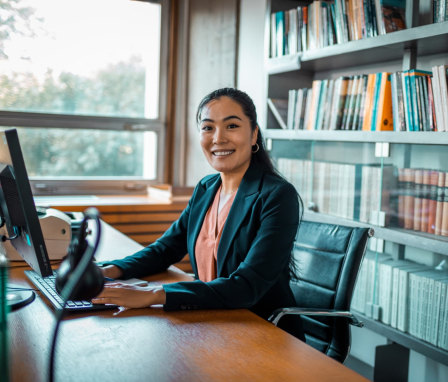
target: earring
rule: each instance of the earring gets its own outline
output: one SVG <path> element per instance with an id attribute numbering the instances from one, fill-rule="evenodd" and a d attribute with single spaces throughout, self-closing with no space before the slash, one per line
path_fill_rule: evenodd
<path id="1" fill-rule="evenodd" d="M 258 152 L 260 148 L 258 143 L 257 143 L 253 146 L 252 147 L 252 153 L 254 154 Z M 256 146 L 255 148 L 254 150 L 254 146 Z"/>

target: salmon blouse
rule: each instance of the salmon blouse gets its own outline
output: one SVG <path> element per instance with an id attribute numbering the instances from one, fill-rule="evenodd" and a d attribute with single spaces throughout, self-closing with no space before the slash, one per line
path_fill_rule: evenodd
<path id="1" fill-rule="evenodd" d="M 235 197 L 236 190 L 220 209 L 219 206 L 222 186 L 220 187 L 216 194 L 213 202 L 207 212 L 195 245 L 195 256 L 198 272 L 198 276 L 201 281 L 207 282 L 217 278 L 217 252 L 224 225 Z"/>

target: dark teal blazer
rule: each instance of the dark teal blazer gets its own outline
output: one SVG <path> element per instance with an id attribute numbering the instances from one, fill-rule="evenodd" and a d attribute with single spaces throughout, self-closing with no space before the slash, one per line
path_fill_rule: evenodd
<path id="1" fill-rule="evenodd" d="M 266 319 L 276 308 L 296 305 L 289 284 L 289 261 L 299 223 L 300 210 L 297 192 L 293 186 L 282 178 L 265 172 L 257 164 L 252 163 L 243 178 L 224 226 L 217 253 L 217 278 L 207 283 L 197 280 L 163 285 L 166 295 L 165 310 L 200 309 L 248 308 Z M 196 187 L 186 209 L 160 239 L 135 254 L 124 259 L 111 262 L 123 270 L 123 278 L 142 277 L 163 271 L 189 253 L 192 267 L 197 279 L 198 272 L 195 257 L 195 244 L 206 214 L 221 183 L 221 178 L 219 174 L 204 177 Z M 288 316 L 282 326 L 297 337 L 302 338 L 300 319 L 296 316 Z"/>

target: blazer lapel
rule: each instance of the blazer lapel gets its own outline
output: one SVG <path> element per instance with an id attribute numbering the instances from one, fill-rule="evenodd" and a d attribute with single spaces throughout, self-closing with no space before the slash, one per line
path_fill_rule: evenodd
<path id="1" fill-rule="evenodd" d="M 199 234 L 206 214 L 221 183 L 221 176 L 216 177 L 204 182 L 198 190 L 195 198 L 197 201 L 191 211 L 189 220 L 192 228 L 188 235 L 188 246 L 187 246 L 194 273 L 197 275 L 197 268 L 195 254 L 196 241 Z"/>
<path id="2" fill-rule="evenodd" d="M 230 245 L 243 221 L 252 206 L 254 201 L 259 193 L 259 186 L 263 175 L 262 171 L 258 169 L 256 165 L 252 164 L 251 165 L 244 176 L 236 195 L 225 224 L 223 230 L 218 248 L 217 269 L 217 277 L 221 275 L 225 260 L 229 254 Z"/>

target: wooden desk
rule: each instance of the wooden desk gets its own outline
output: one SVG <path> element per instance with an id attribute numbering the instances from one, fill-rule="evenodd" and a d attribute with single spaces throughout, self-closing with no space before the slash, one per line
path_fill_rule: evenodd
<path id="1" fill-rule="evenodd" d="M 71 381 L 154 381 L 158 382 L 173 381 L 226 381 L 367 381 L 363 377 L 327 357 L 247 310 L 186 311 L 166 312 L 160 307 L 125 311 L 115 316 L 113 311 L 69 315 L 62 324 L 56 351 L 56 381 L 64 382 Z M 9 314 L 9 330 L 11 358 L 11 380 L 15 382 L 31 381 L 35 382 L 47 380 L 48 355 L 54 322 L 54 313 L 38 293 L 35 302 Z M 103 239 L 97 258 L 116 258 L 133 251 L 140 246 L 106 224 Z M 179 280 L 190 280 L 189 276 L 173 267 L 167 272 L 148 279 L 157 282 L 171 282 Z M 10 275 L 13 282 L 28 285 L 22 268 L 13 268 Z"/>

